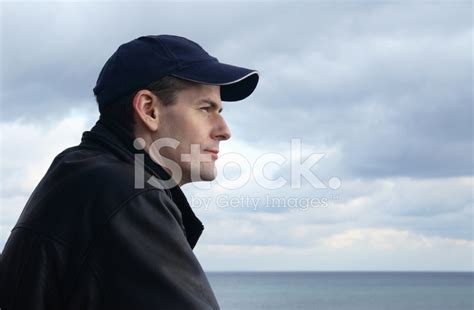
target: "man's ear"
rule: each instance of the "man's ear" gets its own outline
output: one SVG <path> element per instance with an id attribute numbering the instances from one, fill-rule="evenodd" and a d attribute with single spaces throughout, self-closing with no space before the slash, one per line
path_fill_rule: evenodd
<path id="1" fill-rule="evenodd" d="M 136 122 L 140 122 L 145 127 L 150 130 L 154 132 L 158 130 L 158 124 L 159 106 L 160 102 L 156 95 L 151 92 L 147 90 L 141 90 L 136 93 L 133 99 L 133 107 L 135 112 Z"/>

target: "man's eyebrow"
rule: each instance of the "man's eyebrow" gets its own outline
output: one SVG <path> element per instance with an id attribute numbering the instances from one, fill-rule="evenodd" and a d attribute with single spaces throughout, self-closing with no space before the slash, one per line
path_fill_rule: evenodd
<path id="1" fill-rule="evenodd" d="M 200 102 L 202 103 L 206 103 L 210 104 L 213 109 L 218 110 L 218 111 L 220 114 L 223 110 L 222 106 L 221 106 L 217 103 L 214 101 L 210 99 L 206 99 L 208 98 L 204 99 L 201 99 Z"/>

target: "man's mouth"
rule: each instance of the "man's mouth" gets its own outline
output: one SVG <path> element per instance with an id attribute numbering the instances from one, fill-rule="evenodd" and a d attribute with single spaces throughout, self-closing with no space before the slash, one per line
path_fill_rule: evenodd
<path id="1" fill-rule="evenodd" d="M 206 152 L 210 154 L 211 154 L 211 158 L 214 160 L 217 160 L 218 158 L 218 154 L 219 150 L 215 149 L 207 149 L 203 151 Z"/>

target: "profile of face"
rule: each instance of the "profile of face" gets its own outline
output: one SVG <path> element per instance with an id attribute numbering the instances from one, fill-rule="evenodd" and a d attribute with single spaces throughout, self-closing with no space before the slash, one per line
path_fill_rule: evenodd
<path id="1" fill-rule="evenodd" d="M 230 139 L 231 133 L 222 115 L 222 106 L 219 86 L 198 84 L 177 93 L 175 104 L 166 106 L 160 105 L 158 109 L 157 129 L 153 136 L 154 143 L 150 149 L 151 156 L 158 159 L 160 164 L 170 172 L 179 185 L 195 181 L 210 181 L 215 179 L 216 175 L 215 162 L 218 158 L 219 142 Z"/>

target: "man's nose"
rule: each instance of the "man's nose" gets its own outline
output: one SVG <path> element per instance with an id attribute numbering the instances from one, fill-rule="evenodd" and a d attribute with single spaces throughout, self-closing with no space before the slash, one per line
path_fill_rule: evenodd
<path id="1" fill-rule="evenodd" d="M 215 130 L 213 135 L 214 137 L 212 138 L 219 140 L 226 140 L 230 139 L 231 135 L 230 129 L 229 128 L 223 117 L 220 115 L 218 115 L 218 118 Z"/>

